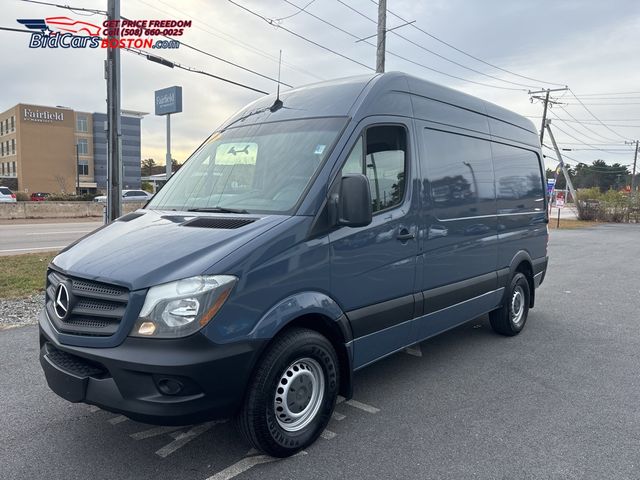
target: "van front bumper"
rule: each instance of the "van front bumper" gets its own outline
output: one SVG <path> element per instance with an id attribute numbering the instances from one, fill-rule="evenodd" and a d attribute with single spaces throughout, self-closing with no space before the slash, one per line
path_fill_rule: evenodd
<path id="1" fill-rule="evenodd" d="M 128 337 L 119 346 L 111 348 L 93 348 L 62 345 L 43 310 L 39 315 L 40 335 L 40 360 L 48 385 L 55 393 L 71 402 L 85 402 L 116 413 L 120 413 L 141 422 L 163 425 L 185 425 L 233 416 L 241 406 L 252 369 L 266 342 L 262 340 L 241 342 L 225 345 L 215 344 L 199 333 L 180 339 L 148 339 Z"/>

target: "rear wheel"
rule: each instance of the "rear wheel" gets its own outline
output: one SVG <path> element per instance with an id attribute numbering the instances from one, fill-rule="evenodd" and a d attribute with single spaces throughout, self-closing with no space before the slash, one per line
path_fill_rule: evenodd
<path id="1" fill-rule="evenodd" d="M 530 300 L 530 288 L 529 283 L 525 275 L 520 272 L 516 272 L 512 278 L 505 295 L 504 305 L 498 309 L 490 312 L 489 316 L 491 325 L 494 331 L 503 335 L 510 336 L 515 336 L 524 328 L 528 315 Z"/>
<path id="2" fill-rule="evenodd" d="M 274 341 L 258 365 L 238 419 L 240 429 L 244 437 L 257 449 L 275 457 L 284 457 L 292 455 L 313 443 L 323 431 L 331 416 L 337 397 L 339 382 L 338 360 L 334 348 L 326 338 L 312 330 L 296 328 L 288 331 Z"/>

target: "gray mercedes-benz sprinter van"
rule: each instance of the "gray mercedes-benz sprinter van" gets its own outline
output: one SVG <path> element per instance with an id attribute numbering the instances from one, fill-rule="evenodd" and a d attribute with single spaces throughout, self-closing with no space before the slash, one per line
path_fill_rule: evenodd
<path id="1" fill-rule="evenodd" d="M 126 215 L 66 248 L 53 260 L 47 273 L 46 305 L 40 316 L 41 363 L 51 390 L 71 402 L 84 402 L 152 424 L 189 424 L 214 418 L 237 416 L 242 433 L 256 448 L 275 456 L 289 456 L 315 441 L 328 422 L 339 394 L 350 398 L 353 372 L 401 349 L 488 313 L 492 327 L 502 335 L 515 335 L 522 331 L 547 267 L 547 214 L 541 151 L 536 130 L 529 120 L 482 100 L 404 74 L 386 73 L 321 83 L 262 98 L 239 112 L 208 138 L 144 209 Z"/>

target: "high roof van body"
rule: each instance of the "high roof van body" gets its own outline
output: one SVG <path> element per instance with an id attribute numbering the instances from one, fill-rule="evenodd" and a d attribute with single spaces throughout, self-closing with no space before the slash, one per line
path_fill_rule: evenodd
<path id="1" fill-rule="evenodd" d="M 548 220 L 542 157 L 535 127 L 528 119 L 485 101 L 399 72 L 324 82 L 260 99 L 238 112 L 208 138 L 144 208 L 124 216 L 70 246 L 53 259 L 47 274 L 46 305 L 40 316 L 41 363 L 52 391 L 72 402 L 86 402 L 149 424 L 186 424 L 218 418 L 237 417 L 242 433 L 256 448 L 275 456 L 289 456 L 315 441 L 330 419 L 338 394 L 350 398 L 354 372 L 386 356 L 487 313 L 494 331 L 511 336 L 522 331 L 547 267 Z"/>

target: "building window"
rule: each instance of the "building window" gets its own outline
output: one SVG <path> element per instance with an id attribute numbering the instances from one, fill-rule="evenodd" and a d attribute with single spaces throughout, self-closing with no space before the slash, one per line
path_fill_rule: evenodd
<path id="1" fill-rule="evenodd" d="M 9 133 L 9 119 L 7 119 L 9 118 L 5 119 L 5 132 L 8 133 Z"/>
<path id="2" fill-rule="evenodd" d="M 88 161 L 84 160 L 81 160 L 78 165 L 78 174 L 82 176 L 86 176 L 89 175 L 89 170 Z"/>
<path id="3" fill-rule="evenodd" d="M 5 163 L 3 163 L 5 162 L 1 163 L 1 175 L 4 176 L 5 174 Z"/>
<path id="4" fill-rule="evenodd" d="M 81 132 L 88 132 L 88 120 L 86 115 L 77 115 L 76 120 L 76 131 Z"/>
<path id="5" fill-rule="evenodd" d="M 5 155 L 4 144 L 4 142 L 0 142 L 0 155 L 3 156 Z"/>
<path id="6" fill-rule="evenodd" d="M 15 116 L 11 116 L 11 131 L 15 131 Z"/>
<path id="7" fill-rule="evenodd" d="M 14 162 L 16 161 L 12 162 L 12 167 L 14 177 L 15 176 L 17 175 L 16 162 Z"/>
<path id="8" fill-rule="evenodd" d="M 12 154 L 15 155 L 16 153 L 16 148 L 15 139 L 12 139 L 11 142 L 12 150 Z"/>
<path id="9" fill-rule="evenodd" d="M 1 120 L 0 123 L 0 135 L 4 135 L 4 124 Z"/>
<path id="10" fill-rule="evenodd" d="M 81 155 L 88 155 L 88 139 L 78 139 L 78 144 L 77 142 L 78 150 L 78 154 Z"/>

